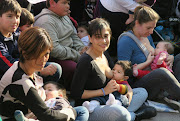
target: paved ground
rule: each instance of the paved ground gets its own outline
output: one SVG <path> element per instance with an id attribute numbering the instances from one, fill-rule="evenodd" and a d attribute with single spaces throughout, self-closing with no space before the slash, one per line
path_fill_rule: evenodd
<path id="1" fill-rule="evenodd" d="M 163 112 L 162 114 L 162 112 L 158 112 L 157 116 L 147 120 L 141 120 L 144 121 L 180 121 L 180 113 L 167 113 Z"/>

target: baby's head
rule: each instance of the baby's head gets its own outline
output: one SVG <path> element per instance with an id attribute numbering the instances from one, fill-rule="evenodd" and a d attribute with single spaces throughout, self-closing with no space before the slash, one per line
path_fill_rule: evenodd
<path id="1" fill-rule="evenodd" d="M 166 41 L 162 41 L 158 42 L 158 44 L 156 46 L 154 55 L 158 55 L 161 51 L 167 51 L 168 54 L 173 54 L 174 52 L 174 48 L 172 44 L 170 42 Z"/>
<path id="2" fill-rule="evenodd" d="M 20 18 L 20 22 L 19 27 L 21 31 L 23 31 L 30 27 L 32 27 L 34 23 L 34 16 L 31 12 L 24 8 L 22 8 L 22 12 Z"/>
<path id="3" fill-rule="evenodd" d="M 132 76 L 132 66 L 130 61 L 117 61 L 113 69 L 113 79 L 116 80 L 128 80 L 128 78 Z"/>
<path id="4" fill-rule="evenodd" d="M 65 88 L 63 86 L 56 82 L 52 81 L 49 81 L 44 84 L 44 88 L 46 96 L 46 100 L 48 100 L 52 98 L 55 98 L 59 96 L 67 99 L 66 92 Z"/>
<path id="5" fill-rule="evenodd" d="M 79 24 L 79 25 L 77 29 L 78 34 L 77 32 L 77 34 L 80 39 L 88 35 L 89 35 L 88 32 L 88 26 L 86 22 L 82 22 L 80 23 Z"/>

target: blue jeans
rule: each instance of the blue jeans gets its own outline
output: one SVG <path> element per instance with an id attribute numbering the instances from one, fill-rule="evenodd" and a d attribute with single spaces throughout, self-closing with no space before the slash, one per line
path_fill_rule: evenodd
<path id="1" fill-rule="evenodd" d="M 120 105 L 101 105 L 97 107 L 97 109 L 96 107 L 92 113 L 90 113 L 89 120 L 87 121 L 131 121 L 131 115 L 128 110 L 124 107 Z"/>
<path id="2" fill-rule="evenodd" d="M 88 112 L 87 108 L 86 108 L 83 106 L 77 106 L 79 107 L 74 107 L 75 111 L 76 109 L 77 115 L 76 120 L 74 121 L 88 121 L 89 116 L 89 112 Z"/>
<path id="3" fill-rule="evenodd" d="M 143 88 L 134 88 L 133 91 L 132 101 L 131 102 L 127 109 L 125 107 L 118 105 L 105 106 L 100 106 L 96 108 L 95 108 L 94 112 L 90 115 L 90 121 L 98 121 L 102 119 L 104 121 L 110 121 L 108 120 L 115 121 L 119 121 L 117 120 L 124 121 L 134 121 L 136 116 L 134 112 L 138 110 L 142 105 L 145 101 L 147 99 L 148 95 L 147 91 Z M 108 95 L 101 97 L 91 98 L 92 100 L 96 100 L 101 102 L 101 104 L 101 105 L 105 105 L 103 104 L 102 103 L 106 102 L 108 98 Z M 119 95 L 118 93 L 114 94 L 118 97 L 119 97 Z M 111 115 L 114 116 L 112 119 L 110 119 Z"/>
<path id="4" fill-rule="evenodd" d="M 96 97 L 89 99 L 92 100 L 96 100 L 101 103 L 99 104 L 101 105 L 105 105 L 108 99 L 109 99 L 109 95 L 105 95 L 105 96 Z M 127 107 L 127 103 L 129 102 L 127 102 L 124 104 L 121 98 L 121 94 L 117 91 L 111 93 L 114 95 L 115 99 L 120 101 L 122 104 L 122 106 Z M 128 100 L 127 99 L 127 101 L 128 101 Z"/>
<path id="5" fill-rule="evenodd" d="M 46 76 L 43 76 L 38 73 L 38 75 L 42 77 L 43 79 L 43 81 L 44 83 L 48 81 L 53 81 L 58 82 L 59 81 L 62 74 L 62 70 L 61 66 L 57 63 L 53 62 L 47 62 L 45 66 L 46 67 L 51 64 L 55 65 L 57 68 L 57 70 L 55 74 L 51 76 L 50 75 L 45 77 Z"/>

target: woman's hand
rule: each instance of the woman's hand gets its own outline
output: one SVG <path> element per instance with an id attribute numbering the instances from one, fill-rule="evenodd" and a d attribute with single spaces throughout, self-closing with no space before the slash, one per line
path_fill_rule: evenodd
<path id="1" fill-rule="evenodd" d="M 154 59 L 154 54 L 151 53 L 153 52 L 150 52 L 147 58 L 146 62 L 150 64 L 151 64 Z"/>
<path id="2" fill-rule="evenodd" d="M 149 66 L 152 62 L 154 58 L 154 56 L 151 51 L 148 56 L 146 61 L 137 65 L 137 68 L 142 70 Z"/>
<path id="3" fill-rule="evenodd" d="M 44 69 L 40 71 L 40 73 L 41 75 L 46 77 L 47 76 L 51 75 L 51 76 L 55 74 L 57 70 L 57 67 L 55 65 L 51 64 L 47 66 L 48 67 L 42 68 Z"/>
<path id="4" fill-rule="evenodd" d="M 172 66 L 174 61 L 174 56 L 172 55 L 168 55 L 167 60 L 166 58 L 167 66 L 169 66 L 172 70 Z"/>
<path id="5" fill-rule="evenodd" d="M 117 91 L 117 84 L 115 80 L 110 80 L 104 89 L 106 95 L 115 91 Z"/>

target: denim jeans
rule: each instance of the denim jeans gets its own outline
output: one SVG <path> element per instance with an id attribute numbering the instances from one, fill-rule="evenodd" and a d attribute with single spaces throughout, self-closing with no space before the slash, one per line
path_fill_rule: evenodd
<path id="1" fill-rule="evenodd" d="M 73 108 L 76 110 L 77 114 L 76 120 L 74 121 L 88 121 L 89 116 L 89 112 L 88 112 L 87 108 L 86 108 L 83 106 L 78 106 Z"/>
<path id="2" fill-rule="evenodd" d="M 123 121 L 127 121 L 129 120 L 134 121 L 136 116 L 134 112 L 138 110 L 142 105 L 145 101 L 147 99 L 148 95 L 147 91 L 143 88 L 134 88 L 133 91 L 132 101 L 131 102 L 127 109 L 122 106 L 118 105 L 116 105 L 116 108 L 112 106 L 111 108 L 107 109 L 108 106 L 103 106 L 97 107 L 100 112 L 98 112 L 97 112 L 95 108 L 96 114 L 97 113 L 103 117 L 100 117 L 107 120 L 110 119 L 106 117 L 109 115 L 115 115 L 116 113 L 119 114 L 119 117 Z M 106 95 L 106 96 L 97 97 L 93 98 L 91 98 L 91 100 L 95 100 L 99 101 L 101 105 L 104 105 L 108 99 L 109 98 L 108 96 L 110 95 Z M 118 100 L 120 100 L 121 101 L 119 92 L 115 92 L 114 94 L 116 98 L 116 99 L 119 98 Z M 101 112 L 104 113 L 103 111 L 105 110 L 105 109 L 110 111 L 106 111 L 107 113 L 107 115 L 104 115 L 100 114 Z M 96 116 L 95 114 L 91 115 L 90 114 L 90 119 L 96 120 L 95 119 L 94 115 L 95 116 Z M 118 116 L 117 116 L 110 120 L 115 121 Z M 96 117 L 97 119 L 102 120 L 98 117 Z M 123 111 L 123 115 L 122 113 Z M 94 116 L 92 117 L 91 116 L 92 116 Z"/>

